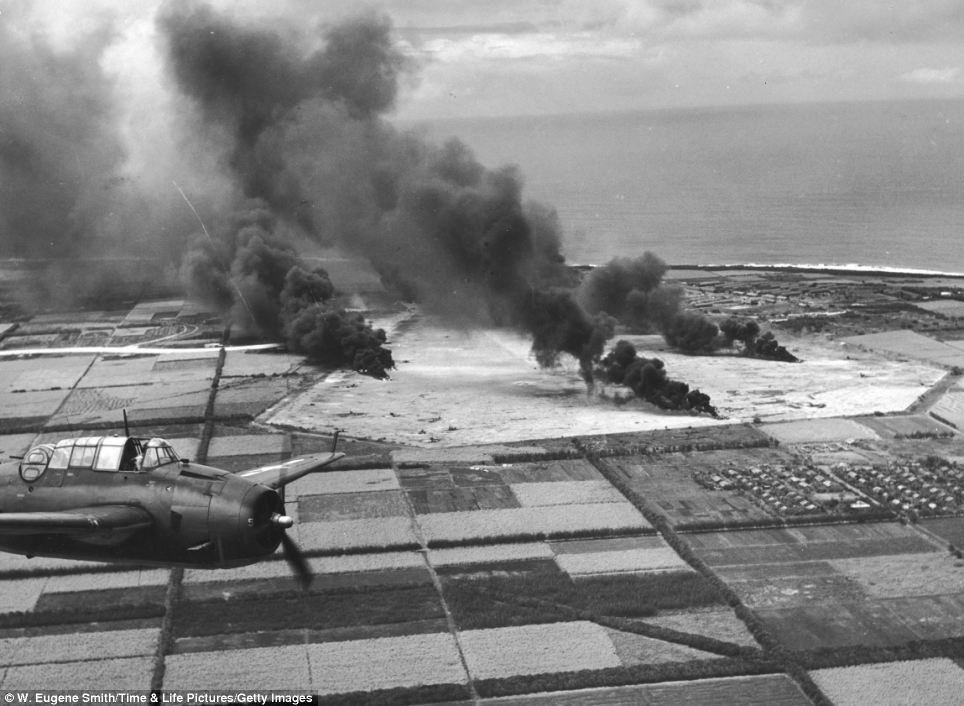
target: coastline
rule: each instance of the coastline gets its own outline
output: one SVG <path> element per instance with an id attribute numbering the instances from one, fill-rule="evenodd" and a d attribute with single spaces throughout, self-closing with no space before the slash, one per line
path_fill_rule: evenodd
<path id="1" fill-rule="evenodd" d="M 723 271 L 746 270 L 797 273 L 813 273 L 833 275 L 851 275 L 855 274 L 874 275 L 885 277 L 904 277 L 908 276 L 932 278 L 964 278 L 964 272 L 934 270 L 923 268 L 906 268 L 872 265 L 863 265 L 858 263 L 836 264 L 812 263 L 756 263 L 698 264 L 681 263 L 668 265 L 670 270 Z M 570 263 L 570 267 L 581 270 L 589 270 L 602 265 L 586 263 Z"/>

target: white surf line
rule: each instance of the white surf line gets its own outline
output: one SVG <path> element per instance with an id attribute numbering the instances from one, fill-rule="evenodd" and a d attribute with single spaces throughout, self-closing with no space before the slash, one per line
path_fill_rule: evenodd
<path id="1" fill-rule="evenodd" d="M 962 272 L 936 270 L 920 268 L 911 268 L 877 265 L 869 265 L 857 263 L 834 264 L 830 263 L 779 263 L 771 264 L 749 262 L 751 263 L 715 264 L 700 265 L 701 268 L 719 268 L 723 270 L 740 268 L 765 270 L 770 269 L 779 269 L 846 272 L 856 274 L 877 274 L 959 278 L 964 277 Z"/>
<path id="2" fill-rule="evenodd" d="M 235 352 L 273 350 L 281 348 L 283 344 L 277 343 L 267 343 L 233 346 L 224 346 L 220 345 L 209 347 L 175 348 L 127 346 L 102 346 L 80 347 L 50 348 L 16 349 L 0 351 L 0 357 L 12 357 L 28 355 L 71 355 L 94 354 L 141 355 L 184 354 L 210 353 L 217 354 L 222 348 L 227 352 Z"/>

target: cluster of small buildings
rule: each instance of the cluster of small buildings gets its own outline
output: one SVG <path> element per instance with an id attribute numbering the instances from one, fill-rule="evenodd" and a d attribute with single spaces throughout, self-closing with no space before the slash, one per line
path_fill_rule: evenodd
<path id="1" fill-rule="evenodd" d="M 868 510 L 873 506 L 829 471 L 828 467 L 803 463 L 799 465 L 764 464 L 743 469 L 732 468 L 717 472 L 695 472 L 694 479 L 708 489 L 737 491 L 747 496 L 772 514 L 785 515 L 821 514 L 828 512 L 860 513 Z"/>
<path id="2" fill-rule="evenodd" d="M 850 467 L 840 473 L 841 477 L 853 486 L 897 514 L 910 517 L 958 514 L 964 509 L 964 470 L 956 465 L 943 462 L 926 462 L 907 460 L 899 460 L 885 466 L 866 466 Z"/>
<path id="3" fill-rule="evenodd" d="M 964 512 L 964 468 L 945 462 L 898 460 L 885 466 L 815 465 L 803 460 L 800 465 L 764 464 L 743 469 L 733 468 L 720 471 L 699 471 L 694 474 L 695 481 L 707 489 L 736 491 L 750 498 L 770 513 L 783 516 L 831 513 L 853 515 L 886 509 L 897 515 L 913 519 L 918 517 L 959 514 Z"/>

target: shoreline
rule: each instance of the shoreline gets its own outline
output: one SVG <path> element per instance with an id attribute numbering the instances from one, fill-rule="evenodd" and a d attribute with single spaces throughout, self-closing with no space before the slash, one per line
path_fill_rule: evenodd
<path id="1" fill-rule="evenodd" d="M 802 263 L 798 264 L 790 263 L 767 264 L 763 263 L 694 264 L 679 263 L 667 265 L 669 270 L 725 271 L 747 270 L 795 273 L 812 273 L 834 275 L 851 275 L 858 274 L 888 277 L 964 278 L 964 272 L 945 271 L 920 268 L 903 268 L 853 263 L 844 264 Z M 601 264 L 570 263 L 569 266 L 581 270 L 592 270 Z"/>

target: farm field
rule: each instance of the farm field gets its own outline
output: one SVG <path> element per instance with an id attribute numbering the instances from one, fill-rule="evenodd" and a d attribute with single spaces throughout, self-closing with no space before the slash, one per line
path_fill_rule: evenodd
<path id="1" fill-rule="evenodd" d="M 55 687 L 282 689 L 318 693 L 329 703 L 504 703 L 808 704 L 802 665 L 837 703 L 848 682 L 837 673 L 857 649 L 857 671 L 882 657 L 869 649 L 936 650 L 942 656 L 927 678 L 955 679 L 947 664 L 964 657 L 964 568 L 945 545 L 964 543 L 961 518 L 925 518 L 921 523 L 936 539 L 898 522 L 796 526 L 747 494 L 701 486 L 695 474 L 792 464 L 799 454 L 856 464 L 891 458 L 898 442 L 927 444 L 933 419 L 923 415 L 870 416 L 882 401 L 901 410 L 943 371 L 860 352 L 848 361 L 828 357 L 834 347 L 803 342 L 799 349 L 830 370 L 827 387 L 806 398 L 795 391 L 808 371 L 729 357 L 714 374 L 714 359 L 665 355 L 672 372 L 705 388 L 715 383 L 727 420 L 670 415 L 631 405 L 614 409 L 589 398 L 574 369 L 538 370 L 523 339 L 498 332 L 476 332 L 463 340 L 423 319 L 397 329 L 397 358 L 409 361 L 389 383 L 318 370 L 287 354 L 214 349 L 123 358 L 101 353 L 45 359 L 51 372 L 46 378 L 33 359 L 0 359 L 0 397 L 9 401 L 0 451 L 20 455 L 34 442 L 119 431 L 119 411 L 127 408 L 136 433 L 171 438 L 179 455 L 234 471 L 330 448 L 330 432 L 342 429 L 340 449 L 363 448 L 330 471 L 301 479 L 286 489 L 286 511 L 315 578 L 308 592 L 299 591 L 281 554 L 251 566 L 219 571 L 122 566 L 0 555 L 0 688 Z M 183 302 L 168 299 L 110 315 L 100 337 L 124 343 L 197 330 Z M 766 523 L 769 528 L 702 532 L 708 525 Z M 850 410 L 867 386 L 859 420 L 824 419 Z M 448 401 L 452 374 L 467 375 L 465 389 Z M 738 378 L 760 374 L 759 388 L 740 393 Z M 302 418 L 275 416 L 289 396 Z M 50 318 L 25 331 L 39 337 L 58 322 Z M 762 424 L 743 423 L 754 404 L 762 410 Z M 782 663 L 760 629 L 788 651 Z M 457 374 L 434 366 L 454 356 Z"/>
<path id="2" fill-rule="evenodd" d="M 931 435 L 945 435 L 952 432 L 943 424 L 926 415 L 917 415 L 905 416 L 900 415 L 896 416 L 865 417 L 858 420 L 861 425 L 874 430 L 879 435 L 892 438 Z"/>
<path id="3" fill-rule="evenodd" d="M 952 425 L 956 430 L 964 430 L 964 391 L 958 390 L 949 390 L 931 409 L 931 414 L 940 420 Z"/>
<path id="4" fill-rule="evenodd" d="M 924 703 L 935 706 L 951 706 L 960 702 L 960 695 L 964 689 L 964 669 L 949 659 L 927 659 L 916 661 L 906 661 L 816 670 L 812 676 L 838 706 L 846 706 L 873 703 L 883 706 L 898 706 L 911 703 Z"/>
<path id="5" fill-rule="evenodd" d="M 866 524 L 685 535 L 687 540 L 704 560 L 714 566 L 717 573 L 759 615 L 778 638 L 791 649 L 808 650 L 855 646 L 897 646 L 915 641 L 964 637 L 964 624 L 959 615 L 964 602 L 964 563 L 904 525 L 893 523 L 870 523 Z"/>
<path id="6" fill-rule="evenodd" d="M 907 359 L 923 360 L 938 365 L 950 367 L 964 365 L 964 356 L 960 350 L 929 337 L 909 330 L 899 330 L 851 337 L 843 339 L 848 346 L 869 350 L 873 350 Z"/>
<path id="7" fill-rule="evenodd" d="M 814 419 L 767 424 L 762 426 L 761 430 L 785 444 L 843 441 L 848 441 L 852 439 L 874 439 L 878 437 L 874 431 L 855 421 L 848 419 Z"/>

